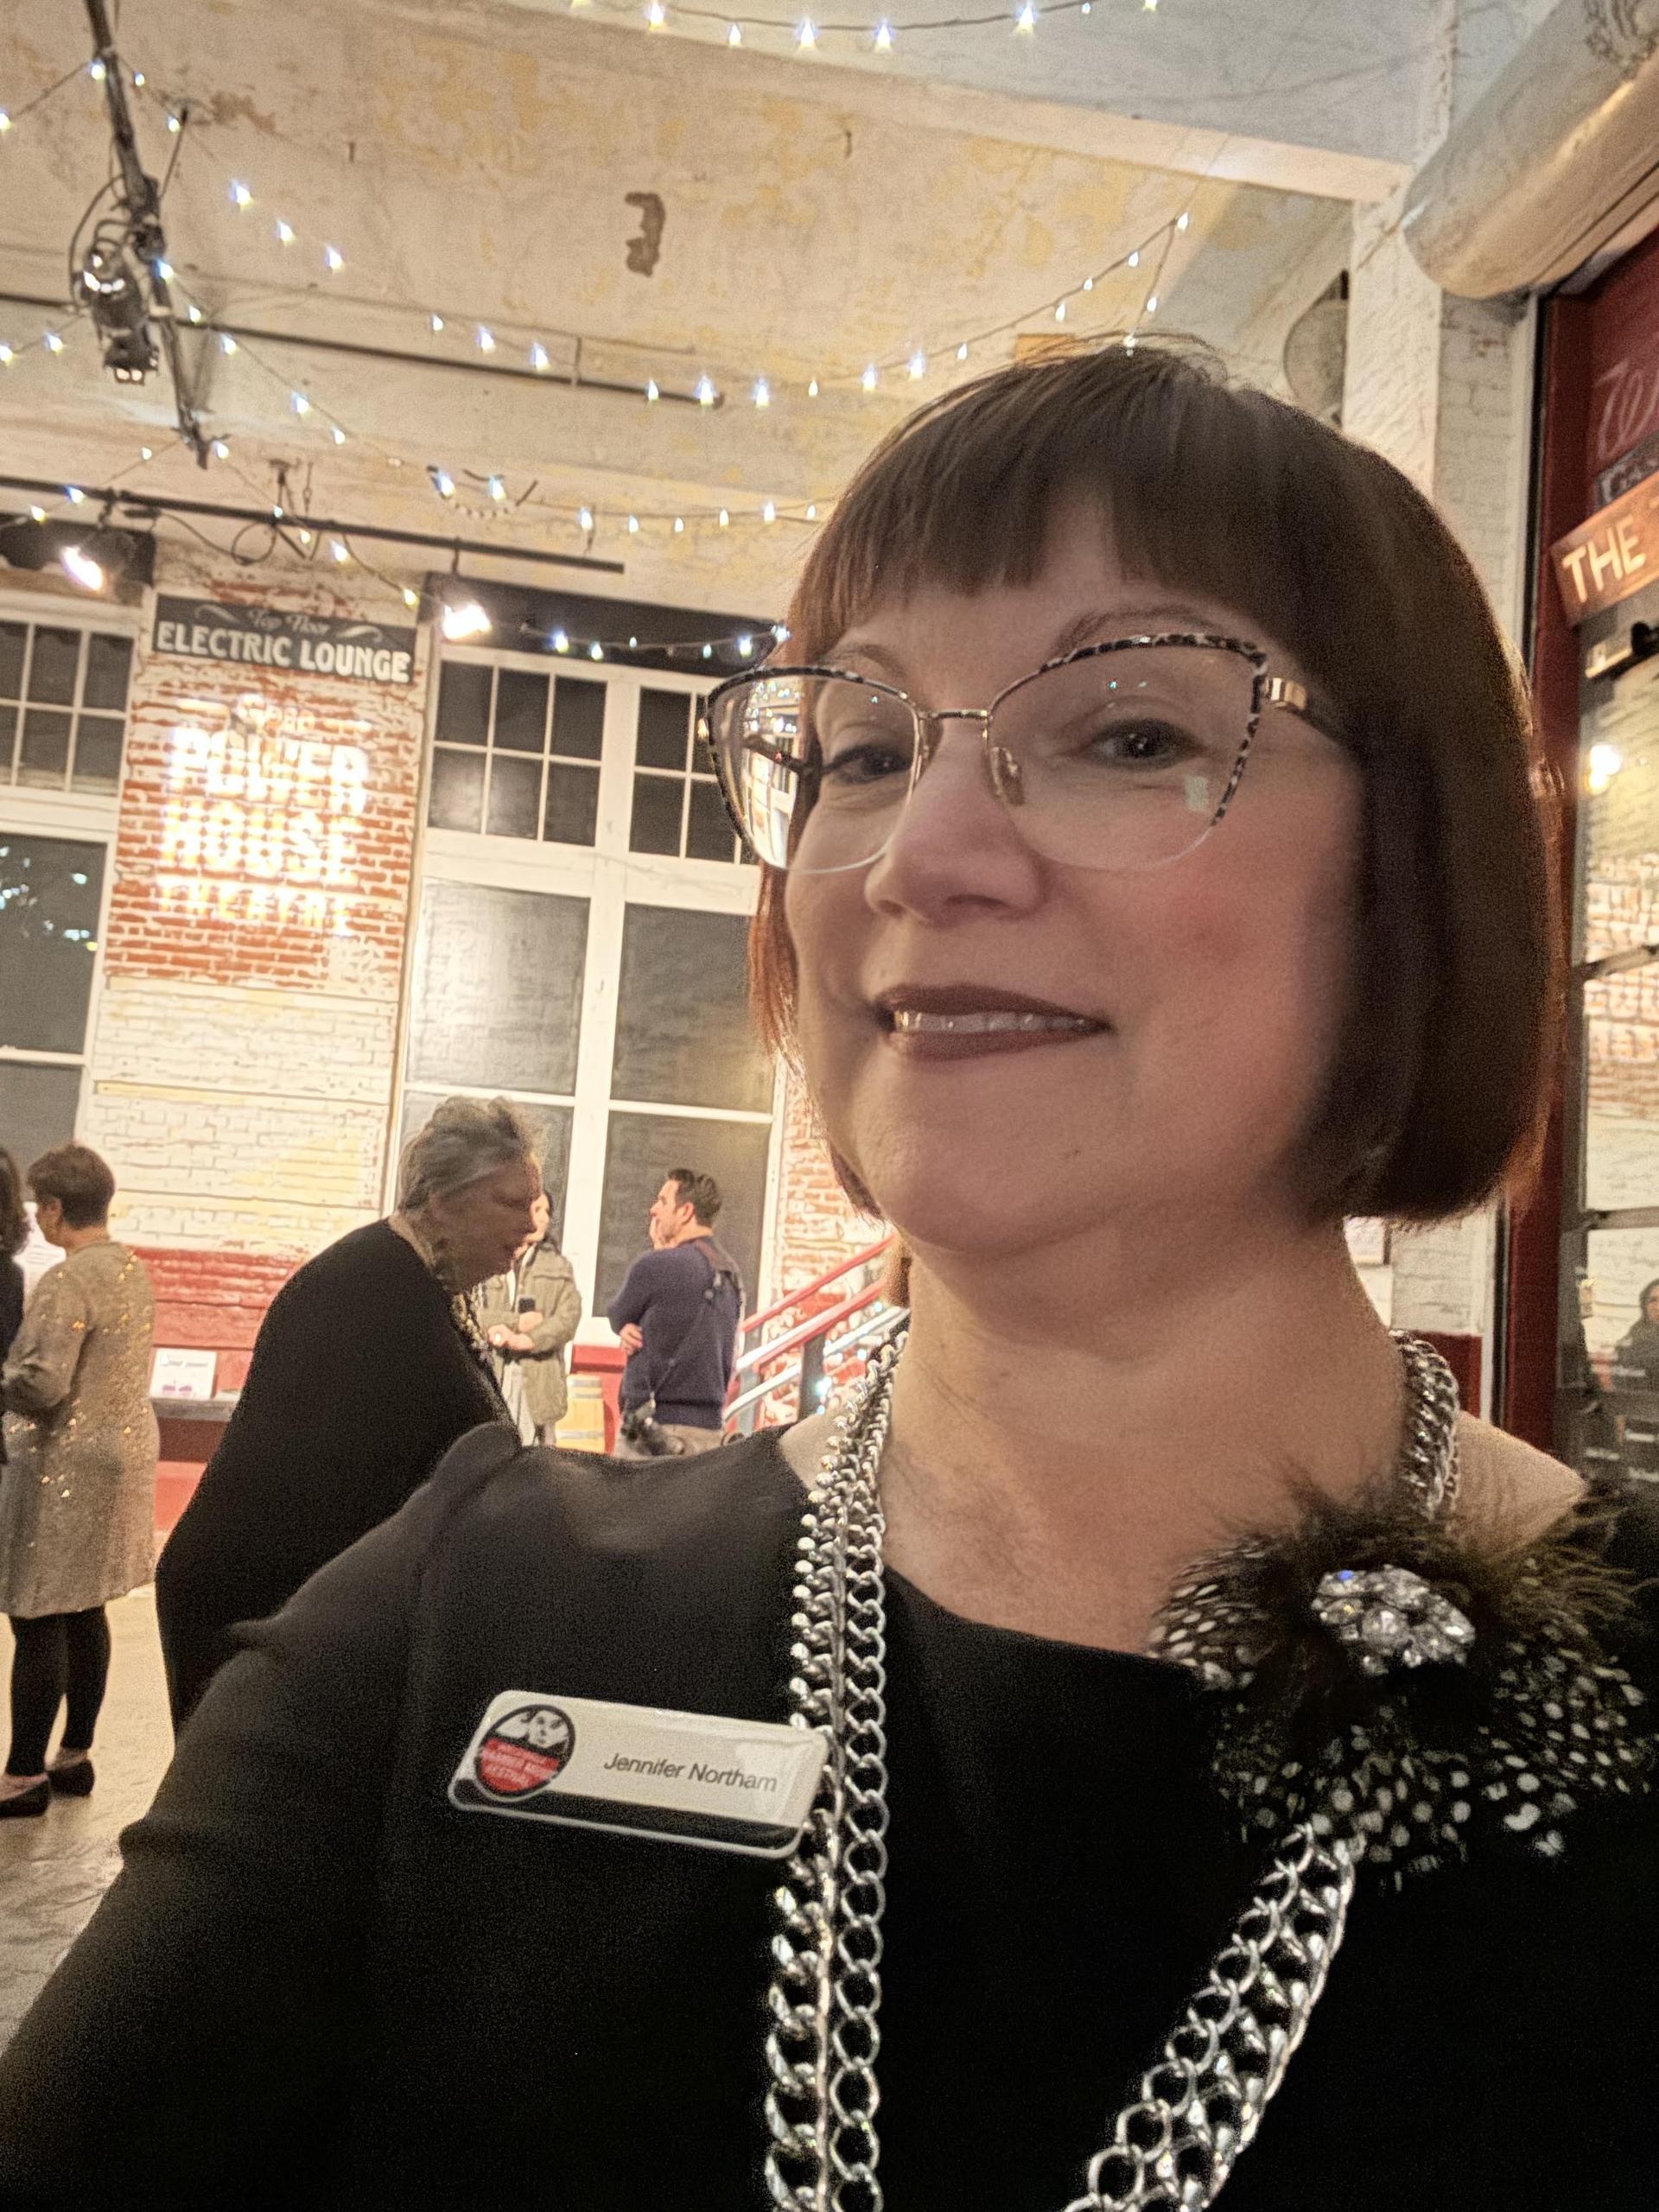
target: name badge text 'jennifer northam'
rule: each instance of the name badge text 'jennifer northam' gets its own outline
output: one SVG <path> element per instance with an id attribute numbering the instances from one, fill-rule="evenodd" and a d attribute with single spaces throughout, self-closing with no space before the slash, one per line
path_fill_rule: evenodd
<path id="1" fill-rule="evenodd" d="M 813 1800 L 829 1745 L 823 1734 L 788 1726 L 509 1689 L 492 1699 L 448 1786 L 449 1802 L 462 1809 L 588 1827 L 766 1856 L 785 1856 L 797 1844 Z"/>

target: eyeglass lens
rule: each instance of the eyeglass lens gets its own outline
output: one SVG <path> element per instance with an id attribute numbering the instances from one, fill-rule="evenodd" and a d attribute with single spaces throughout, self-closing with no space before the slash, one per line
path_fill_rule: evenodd
<path id="1" fill-rule="evenodd" d="M 1060 664 L 1024 681 L 997 703 L 989 728 L 993 783 L 1027 842 L 1047 857 L 1074 865 L 1125 869 L 1152 868 L 1179 857 L 1199 842 L 1217 817 L 1247 742 L 1255 699 L 1255 667 L 1247 655 L 1221 646 L 1132 645 Z M 890 842 L 912 782 L 920 726 L 915 709 L 890 689 L 850 677 L 760 674 L 718 699 L 711 733 L 727 788 L 758 857 L 772 866 L 822 874 L 868 864 Z M 980 726 L 945 720 L 938 743 L 984 747 Z"/>

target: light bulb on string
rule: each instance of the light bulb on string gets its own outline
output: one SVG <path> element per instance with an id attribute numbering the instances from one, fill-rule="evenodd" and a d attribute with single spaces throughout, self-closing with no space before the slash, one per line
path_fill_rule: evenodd
<path id="1" fill-rule="evenodd" d="M 649 0 L 645 10 L 645 20 L 649 28 L 660 30 L 666 24 L 666 10 L 660 0 Z"/>
<path id="2" fill-rule="evenodd" d="M 719 526 L 723 529 L 728 527 L 730 520 L 729 512 L 727 508 L 722 506 L 719 511 L 718 517 Z"/>
<path id="3" fill-rule="evenodd" d="M 532 369 L 539 373 L 546 372 L 550 365 L 550 359 L 544 346 L 538 340 L 531 346 L 529 358 Z"/>
<path id="4" fill-rule="evenodd" d="M 873 45 L 875 50 L 884 52 L 892 50 L 893 43 L 893 25 L 884 17 L 876 25 L 873 39 Z"/>
<path id="5" fill-rule="evenodd" d="M 44 507 L 38 505 L 31 505 L 29 511 L 31 519 L 37 524 L 44 523 L 47 518 L 47 512 Z"/>
<path id="6" fill-rule="evenodd" d="M 629 534 L 638 534 L 640 527 L 638 517 L 631 512 L 626 518 L 626 527 Z"/>
<path id="7" fill-rule="evenodd" d="M 660 397 L 659 387 L 654 378 L 648 378 L 645 389 L 645 396 L 647 404 L 655 404 Z"/>
<path id="8" fill-rule="evenodd" d="M 334 245 L 328 245 L 324 247 L 323 258 L 325 268 L 331 273 L 337 273 L 344 267 L 344 257 Z"/>
<path id="9" fill-rule="evenodd" d="M 965 361 L 969 357 L 969 347 L 967 341 L 962 341 L 957 350 L 957 358 L 958 361 Z"/>
<path id="10" fill-rule="evenodd" d="M 252 204 L 253 194 L 246 185 L 239 181 L 232 180 L 229 187 L 229 196 L 235 206 L 239 209 L 245 209 Z"/>
<path id="11" fill-rule="evenodd" d="M 348 549 L 343 541 L 338 537 L 334 537 L 330 540 L 329 548 L 331 555 L 335 563 L 342 565 L 347 563 L 351 557 Z"/>
<path id="12" fill-rule="evenodd" d="M 1185 232 L 1190 226 L 1190 211 L 1184 211 L 1177 219 L 1176 228 L 1178 232 Z"/>
<path id="13" fill-rule="evenodd" d="M 1149 316 L 1156 314 L 1159 303 L 1158 295 L 1154 293 L 1149 296 L 1147 302 L 1145 312 Z"/>
<path id="14" fill-rule="evenodd" d="M 308 416 L 311 411 L 311 403 L 304 394 L 296 390 L 290 392 L 290 402 L 292 410 L 296 416 L 302 417 Z"/>
<path id="15" fill-rule="evenodd" d="M 734 21 L 728 27 L 727 42 L 729 47 L 741 47 L 743 41 L 741 26 Z"/>
<path id="16" fill-rule="evenodd" d="M 88 73 L 93 81 L 101 83 L 105 79 L 107 73 L 106 66 L 101 57 L 93 60 L 88 66 Z"/>
<path id="17" fill-rule="evenodd" d="M 589 645 L 589 658 L 595 661 L 603 661 L 605 657 L 603 647 L 600 641 L 594 640 Z"/>
<path id="18" fill-rule="evenodd" d="M 489 497 L 497 503 L 505 501 L 506 495 L 505 484 L 499 474 L 492 474 L 488 480 L 486 486 Z"/>
<path id="19" fill-rule="evenodd" d="M 582 505 L 578 511 L 578 524 L 581 530 L 585 533 L 593 531 L 594 525 L 594 517 L 592 510 L 587 505 Z"/>
<path id="20" fill-rule="evenodd" d="M 212 442 L 210 449 L 214 459 L 224 461 L 229 457 L 230 448 L 227 442 L 221 438 L 215 438 Z"/>
<path id="21" fill-rule="evenodd" d="M 1082 288 L 1083 292 L 1086 294 L 1093 292 L 1095 280 L 1091 275 L 1084 279 Z"/>
<path id="22" fill-rule="evenodd" d="M 43 342 L 48 351 L 54 355 L 61 354 L 65 347 L 65 341 L 57 332 L 49 330 L 44 334 Z"/>
<path id="23" fill-rule="evenodd" d="M 338 423 L 330 424 L 330 435 L 333 442 L 338 446 L 343 445 L 346 441 L 346 435 Z"/>
<path id="24" fill-rule="evenodd" d="M 302 528 L 297 531 L 297 539 L 302 547 L 308 549 L 313 542 L 313 534 L 308 529 Z"/>
<path id="25" fill-rule="evenodd" d="M 3 109 L 0 109 L 0 135 L 3 135 L 12 129 L 12 119 L 9 112 Z"/>
<path id="26" fill-rule="evenodd" d="M 420 603 L 420 594 L 411 588 L 406 586 L 402 588 L 402 598 L 406 607 L 411 610 L 418 609 Z"/>
<path id="27" fill-rule="evenodd" d="M 628 646 L 630 650 L 637 650 L 639 642 L 636 635 L 631 635 L 628 639 Z"/>
<path id="28" fill-rule="evenodd" d="M 552 634 L 551 642 L 554 651 L 559 653 L 568 652 L 569 646 L 569 639 L 568 634 L 562 627 L 555 630 Z"/>
<path id="29" fill-rule="evenodd" d="M 675 534 L 683 534 L 684 527 L 683 518 L 677 515 L 673 518 L 673 531 Z"/>
<path id="30" fill-rule="evenodd" d="M 771 397 L 768 380 L 763 376 L 755 379 L 752 394 L 753 405 L 758 409 L 769 408 Z"/>
<path id="31" fill-rule="evenodd" d="M 1131 270 L 1138 268 L 1141 257 L 1138 249 L 1131 251 L 1128 257 L 1127 265 Z"/>
<path id="32" fill-rule="evenodd" d="M 10 366 L 16 358 L 13 348 L 8 344 L 0 341 L 0 366 Z"/>
<path id="33" fill-rule="evenodd" d="M 805 518 L 809 521 L 813 521 L 817 519 L 817 510 L 815 503 L 810 503 L 805 511 Z"/>
<path id="34" fill-rule="evenodd" d="M 227 357 L 235 355 L 238 350 L 236 340 L 228 332 L 221 332 L 219 341 L 221 353 Z"/>
<path id="35" fill-rule="evenodd" d="M 164 258 L 158 258 L 154 264 L 154 272 L 157 279 L 163 283 L 171 283 L 174 280 L 175 272 L 171 264 Z"/>
<path id="36" fill-rule="evenodd" d="M 736 645 L 739 654 L 745 658 L 749 657 L 753 650 L 753 640 L 747 634 L 741 634 L 737 639 Z"/>
<path id="37" fill-rule="evenodd" d="M 918 348 L 910 358 L 907 365 L 909 376 L 913 379 L 919 379 L 926 373 L 927 359 L 925 352 Z"/>
<path id="38" fill-rule="evenodd" d="M 1024 0 L 1017 16 L 1014 27 L 1017 32 L 1027 35 L 1033 34 L 1037 26 L 1036 12 L 1032 0 Z"/>
<path id="39" fill-rule="evenodd" d="M 67 485 L 65 488 L 67 496 L 72 505 L 79 505 L 86 503 L 86 494 L 79 486 Z"/>
<path id="40" fill-rule="evenodd" d="M 442 499 L 448 499 L 454 496 L 455 487 L 451 475 L 447 470 L 440 467 L 432 472 L 432 479 L 435 487 Z"/>
<path id="41" fill-rule="evenodd" d="M 1066 302 L 1063 300 L 1055 306 L 1054 317 L 1057 322 L 1062 322 L 1065 320 L 1066 313 Z"/>
<path id="42" fill-rule="evenodd" d="M 442 332 L 445 327 L 444 317 L 435 312 L 429 315 L 429 321 L 430 329 L 435 334 Z"/>
<path id="43" fill-rule="evenodd" d="M 700 405 L 709 408 L 714 404 L 717 397 L 716 390 L 710 377 L 705 372 L 699 377 L 696 389 L 696 397 Z"/>
<path id="44" fill-rule="evenodd" d="M 775 522 L 777 516 L 776 504 L 769 499 L 764 504 L 761 518 L 764 524 L 770 524 Z"/>
<path id="45" fill-rule="evenodd" d="M 193 301 L 187 309 L 187 319 L 194 326 L 200 326 L 204 319 L 201 309 Z"/>
<path id="46" fill-rule="evenodd" d="M 278 219 L 274 226 L 276 235 L 280 244 L 285 246 L 295 242 L 296 233 L 291 226 L 284 220 Z"/>
<path id="47" fill-rule="evenodd" d="M 141 459 L 147 462 L 153 458 L 153 448 L 143 445 L 141 448 Z"/>
<path id="48" fill-rule="evenodd" d="M 797 48 L 803 50 L 815 48 L 817 44 L 817 35 L 816 28 L 810 18 L 803 18 L 797 28 L 796 41 Z"/>
<path id="49" fill-rule="evenodd" d="M 862 373 L 861 380 L 863 390 L 868 392 L 875 390 L 879 378 L 879 372 L 874 363 L 868 364 Z"/>
<path id="50" fill-rule="evenodd" d="M 786 641 L 790 634 L 787 626 L 780 623 L 772 625 L 772 634 L 776 642 L 782 643 Z"/>
<path id="51" fill-rule="evenodd" d="M 475 334 L 475 340 L 479 351 L 487 354 L 496 350 L 496 341 L 493 333 L 486 326 L 479 325 Z"/>
<path id="52" fill-rule="evenodd" d="M 167 128 L 169 133 L 176 135 L 181 130 L 182 126 L 181 119 L 176 113 L 169 111 L 167 117 Z"/>
<path id="53" fill-rule="evenodd" d="M 713 648 L 712 644 L 706 642 L 702 646 L 701 656 L 705 661 L 713 658 Z"/>

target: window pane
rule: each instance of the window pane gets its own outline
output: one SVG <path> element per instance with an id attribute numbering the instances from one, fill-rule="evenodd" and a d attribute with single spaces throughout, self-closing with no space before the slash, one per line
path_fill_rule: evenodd
<path id="1" fill-rule="evenodd" d="M 629 846 L 632 851 L 678 855 L 681 849 L 681 821 L 684 786 L 680 779 L 642 774 L 635 777 Z"/>
<path id="2" fill-rule="evenodd" d="M 747 995 L 747 918 L 631 904 L 626 910 L 618 988 L 617 1028 L 611 1089 L 613 1098 L 766 1112 L 772 1102 L 772 1073 L 752 1028 Z"/>
<path id="3" fill-rule="evenodd" d="M 20 699 L 22 696 L 22 675 L 28 626 L 19 623 L 0 623 L 0 698 Z"/>
<path id="4" fill-rule="evenodd" d="M 599 777 L 598 771 L 556 762 L 549 766 L 543 831 L 544 837 L 550 842 L 590 847 L 595 842 Z"/>
<path id="5" fill-rule="evenodd" d="M 497 747 L 540 755 L 544 750 L 549 677 L 534 672 L 502 668 L 498 673 L 494 741 Z"/>
<path id="6" fill-rule="evenodd" d="M 486 828 L 489 834 L 536 839 L 541 798 L 542 762 L 497 754 L 492 762 Z"/>
<path id="7" fill-rule="evenodd" d="M 101 634 L 89 636 L 87 664 L 83 693 L 83 704 L 89 708 L 121 711 L 126 707 L 132 642 L 129 638 Z"/>
<path id="8" fill-rule="evenodd" d="M 35 628 L 29 683 L 29 697 L 42 702 L 67 704 L 73 700 L 76 671 L 82 633 L 77 630 Z"/>
<path id="9" fill-rule="evenodd" d="M 0 836 L 0 1044 L 26 1049 L 79 1053 L 84 1047 L 104 868 L 103 848 L 79 841 Z"/>
<path id="10" fill-rule="evenodd" d="M 31 707 L 25 709 L 17 777 L 20 784 L 61 788 L 66 781 L 71 718 L 68 713 Z"/>
<path id="11" fill-rule="evenodd" d="M 569 1092 L 574 1090 L 588 909 L 585 899 L 461 883 L 429 881 L 424 889 L 413 991 L 408 1077 L 423 1087 L 459 1084 L 512 1091 Z"/>
<path id="12" fill-rule="evenodd" d="M 555 1238 L 563 1239 L 566 1205 L 572 1109 L 538 1102 L 519 1101 L 518 1109 L 537 1135 L 537 1152 L 543 1183 L 551 1201 L 550 1224 Z M 417 1090 L 410 1088 L 404 1095 L 398 1149 L 423 1125 L 446 1094 L 437 1090 Z"/>
<path id="13" fill-rule="evenodd" d="M 637 765 L 683 771 L 686 768 L 690 723 L 690 698 L 684 693 L 663 691 L 647 688 L 641 691 L 639 713 Z"/>
<path id="14" fill-rule="evenodd" d="M 82 1074 L 79 1068 L 0 1062 L 0 1127 L 6 1146 L 22 1171 L 53 1147 L 73 1139 Z"/>
<path id="15" fill-rule="evenodd" d="M 493 671 L 492 667 L 448 661 L 442 666 L 435 734 L 441 742 L 482 747 L 486 741 Z"/>
<path id="16" fill-rule="evenodd" d="M 1612 771 L 1602 789 L 1580 797 L 1580 943 L 1574 957 L 1586 961 L 1659 939 L 1659 658 L 1637 665 L 1614 684 L 1597 687 L 1605 695 L 1584 718 L 1580 732 L 1587 761 L 1599 746 Z"/>
<path id="17" fill-rule="evenodd" d="M 730 862 L 737 857 L 737 842 L 734 828 L 716 785 L 694 780 L 691 789 L 686 842 L 687 856 Z"/>
<path id="18" fill-rule="evenodd" d="M 555 684 L 553 751 L 563 756 L 597 761 L 601 758 L 606 686 L 599 683 L 560 677 Z"/>
<path id="19" fill-rule="evenodd" d="M 428 821 L 434 827 L 477 831 L 480 828 L 484 783 L 485 757 L 438 749 L 435 750 Z"/>
<path id="20" fill-rule="evenodd" d="M 11 776 L 18 713 L 16 707 L 8 703 L 0 703 L 0 781 L 9 781 Z"/>
<path id="21" fill-rule="evenodd" d="M 1643 1294 L 1659 1278 L 1659 1230 L 1609 1230 L 1588 1234 L 1587 1268 L 1582 1284 L 1583 1337 L 1575 1342 L 1570 1310 L 1576 1286 L 1565 1283 L 1562 1309 L 1565 1325 L 1560 1376 L 1567 1410 L 1580 1413 L 1580 1464 L 1592 1472 L 1615 1452 L 1630 1474 L 1653 1481 L 1659 1478 L 1659 1362 L 1655 1359 L 1655 1332 L 1640 1328 Z"/>
<path id="22" fill-rule="evenodd" d="M 755 1310 L 770 1132 L 768 1125 L 613 1112 L 609 1117 L 595 1303 L 601 1311 L 616 1295 L 632 1261 L 649 1248 L 645 1223 L 648 1208 L 667 1172 L 678 1166 L 713 1175 L 723 1193 L 723 1206 L 715 1227 L 715 1239 L 737 1263 L 744 1281 L 746 1311 Z"/>
<path id="23" fill-rule="evenodd" d="M 121 766 L 124 723 L 120 718 L 82 715 L 76 731 L 72 780 L 74 789 L 113 791 L 118 788 Z"/>
<path id="24" fill-rule="evenodd" d="M 1659 1205 L 1659 963 L 1649 967 L 1588 982 L 1585 988 L 1584 1067 L 1586 1078 L 1585 1167 L 1586 1204 L 1596 1210 Z"/>

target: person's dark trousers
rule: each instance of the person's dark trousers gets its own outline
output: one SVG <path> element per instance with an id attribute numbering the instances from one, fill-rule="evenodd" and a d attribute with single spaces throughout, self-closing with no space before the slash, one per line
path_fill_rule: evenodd
<path id="1" fill-rule="evenodd" d="M 49 1738 L 60 1705 L 68 1699 L 64 1742 L 73 1750 L 90 1748 L 106 1686 L 111 1650 L 111 1634 L 103 1606 L 77 1612 L 10 1619 L 15 1643 L 10 1688 L 11 1748 L 5 1771 L 15 1776 L 36 1775 L 45 1770 Z"/>

